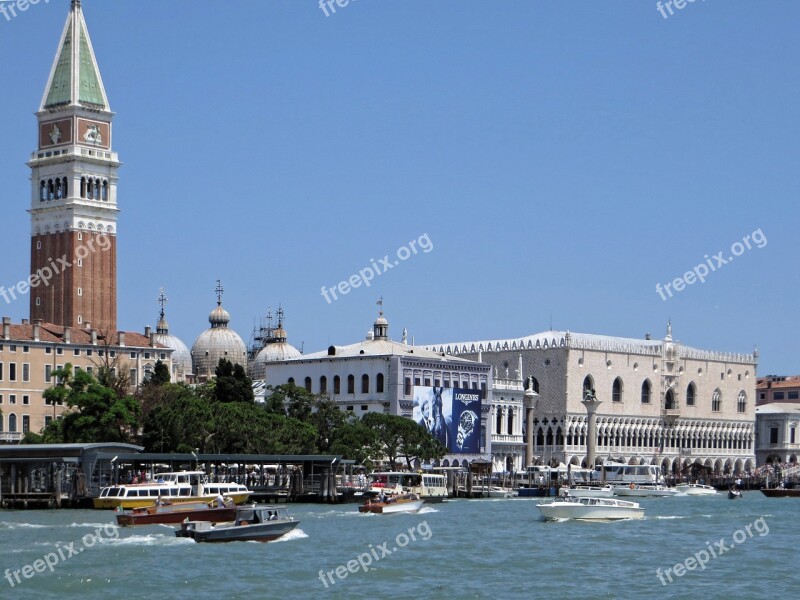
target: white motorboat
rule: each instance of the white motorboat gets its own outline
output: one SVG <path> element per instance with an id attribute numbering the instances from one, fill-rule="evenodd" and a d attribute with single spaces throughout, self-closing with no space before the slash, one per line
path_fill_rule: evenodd
<path id="1" fill-rule="evenodd" d="M 611 498 L 583 497 L 577 498 L 568 496 L 551 502 L 536 505 L 546 520 L 570 519 L 583 520 L 608 520 L 631 519 L 642 519 L 644 515 L 644 510 L 638 503 Z"/>
<path id="2" fill-rule="evenodd" d="M 681 495 L 682 492 L 673 487 L 669 487 L 658 484 L 638 484 L 632 483 L 626 486 L 617 486 L 613 487 L 613 492 L 614 496 L 627 497 L 659 497 L 676 496 Z"/>
<path id="3" fill-rule="evenodd" d="M 584 486 L 562 487 L 560 491 L 560 495 L 564 496 L 568 495 L 574 497 L 591 497 L 608 498 L 613 497 L 613 488 L 609 485 L 600 487 L 598 486 Z"/>
<path id="4" fill-rule="evenodd" d="M 699 484 L 679 484 L 674 487 L 684 495 L 715 495 L 718 491 L 711 486 Z"/>
<path id="5" fill-rule="evenodd" d="M 513 498 L 518 496 L 518 491 L 514 489 L 495 486 L 491 486 L 488 490 L 488 498 Z"/>

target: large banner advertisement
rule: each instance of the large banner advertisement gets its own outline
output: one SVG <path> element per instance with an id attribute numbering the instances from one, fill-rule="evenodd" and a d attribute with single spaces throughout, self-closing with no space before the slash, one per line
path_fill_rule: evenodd
<path id="1" fill-rule="evenodd" d="M 418 423 L 422 425 L 448 449 L 449 453 L 464 454 L 478 454 L 480 450 L 480 436 L 481 426 L 480 422 L 482 395 L 482 390 L 471 389 L 415 386 L 412 418 Z"/>

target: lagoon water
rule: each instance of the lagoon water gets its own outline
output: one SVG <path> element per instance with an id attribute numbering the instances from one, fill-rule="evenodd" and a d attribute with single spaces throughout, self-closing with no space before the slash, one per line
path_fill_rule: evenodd
<path id="1" fill-rule="evenodd" d="M 800 499 L 768 499 L 758 492 L 747 492 L 742 500 L 729 500 L 721 493 L 714 497 L 641 498 L 647 512 L 644 520 L 602 523 L 541 521 L 535 505 L 539 499 L 458 500 L 426 507 L 418 514 L 360 515 L 355 505 L 289 505 L 289 510 L 302 524 L 285 539 L 266 544 L 252 543 L 201 544 L 175 537 L 171 526 L 113 529 L 114 513 L 88 510 L 0 511 L 0 569 L 11 578 L 0 579 L 0 598 L 51 599 L 75 598 L 198 599 L 327 598 L 369 599 L 636 598 L 659 596 L 670 598 L 786 598 L 798 596 L 800 559 Z M 54 568 L 26 579 L 20 570 L 49 554 Z M 665 571 L 679 563 L 695 567 L 679 577 Z M 686 558 L 710 556 L 703 570 Z M 372 561 L 365 573 L 357 561 L 360 554 L 362 562 Z M 19 570 L 20 584 L 13 576 Z"/>

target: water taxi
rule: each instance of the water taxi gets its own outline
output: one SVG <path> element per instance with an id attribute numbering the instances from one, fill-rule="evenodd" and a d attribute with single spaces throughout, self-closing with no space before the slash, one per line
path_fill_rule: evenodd
<path id="1" fill-rule="evenodd" d="M 404 512 L 418 512 L 422 507 L 424 502 L 417 494 L 401 494 L 403 495 L 389 496 L 382 500 L 367 499 L 364 504 L 359 507 L 359 512 L 363 513 L 390 514 Z"/>
<path id="2" fill-rule="evenodd" d="M 180 530 L 176 530 L 176 536 L 192 538 L 195 542 L 216 542 L 249 541 L 268 542 L 276 539 L 295 529 L 300 522 L 289 515 L 287 509 L 255 505 L 257 506 L 237 507 L 235 520 L 231 523 L 214 525 L 209 521 L 199 520 L 195 521 L 187 520 L 182 522 Z"/>
<path id="3" fill-rule="evenodd" d="M 247 501 L 252 492 L 243 485 L 235 483 L 209 483 L 203 471 L 182 471 L 156 474 L 154 481 L 144 483 L 115 485 L 102 488 L 99 496 L 93 499 L 93 506 L 97 509 L 114 509 L 118 507 L 125 509 L 141 508 L 155 504 L 159 496 L 164 501 L 196 501 L 209 502 L 221 495 L 231 498 L 236 505 Z"/>
<path id="4" fill-rule="evenodd" d="M 685 495 L 716 495 L 717 491 L 714 487 L 708 485 L 698 484 L 679 484 L 674 487 Z"/>
<path id="5" fill-rule="evenodd" d="M 430 503 L 436 503 L 444 501 L 448 496 L 446 476 L 442 474 L 401 472 L 375 472 L 370 475 L 370 484 L 368 492 L 374 496 L 382 492 L 387 495 L 416 494 L 424 501 Z"/>
<path id="6" fill-rule="evenodd" d="M 160 524 L 178 524 L 187 519 L 209 521 L 213 523 L 234 521 L 236 514 L 236 505 L 231 501 L 228 505 L 218 506 L 213 502 L 208 504 L 204 502 L 179 502 L 168 504 L 150 506 L 128 510 L 119 511 L 116 515 L 118 526 L 130 526 Z"/>
<path id="7" fill-rule="evenodd" d="M 537 505 L 544 518 L 548 520 L 572 519 L 579 520 L 608 520 L 631 519 L 642 519 L 644 515 L 644 510 L 638 503 L 610 498 L 583 497 L 579 498 L 568 496 L 554 501 Z"/>

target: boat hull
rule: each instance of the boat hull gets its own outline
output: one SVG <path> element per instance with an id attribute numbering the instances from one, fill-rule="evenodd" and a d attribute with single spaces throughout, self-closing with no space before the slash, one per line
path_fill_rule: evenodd
<path id="1" fill-rule="evenodd" d="M 761 491 L 765 496 L 770 497 L 796 497 L 800 498 L 800 488 L 784 489 L 776 488 L 771 489 L 762 489 Z"/>
<path id="2" fill-rule="evenodd" d="M 212 508 L 204 503 L 192 502 L 183 506 L 176 504 L 165 506 L 152 506 L 141 509 L 135 509 L 115 515 L 119 526 L 135 526 L 159 524 L 179 524 L 187 519 L 197 521 L 208 521 L 214 523 L 233 521 L 236 515 L 236 506 L 218 508 Z"/>
<path id="3" fill-rule="evenodd" d="M 392 514 L 406 512 L 416 512 L 420 510 L 424 504 L 424 500 L 416 500 L 412 501 L 400 501 L 389 503 L 374 502 L 369 504 L 365 504 L 359 507 L 359 512 L 363 513 L 386 514 Z"/>
<path id="4" fill-rule="evenodd" d="M 684 495 L 716 495 L 717 491 L 715 488 L 709 486 L 691 485 L 679 485 L 674 488 L 678 490 Z"/>
<path id="5" fill-rule="evenodd" d="M 199 543 L 209 543 L 243 541 L 269 542 L 279 538 L 296 528 L 300 521 L 285 520 L 249 525 L 241 525 L 219 526 L 213 528 L 205 529 L 197 524 L 207 522 L 195 522 L 183 523 L 180 530 L 176 531 L 176 537 L 188 537 Z"/>

